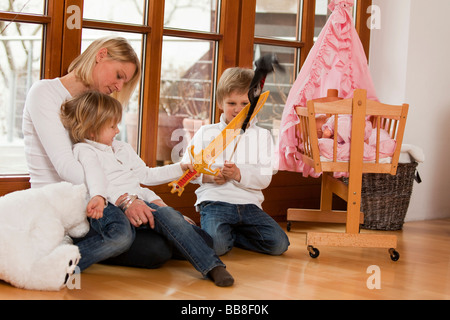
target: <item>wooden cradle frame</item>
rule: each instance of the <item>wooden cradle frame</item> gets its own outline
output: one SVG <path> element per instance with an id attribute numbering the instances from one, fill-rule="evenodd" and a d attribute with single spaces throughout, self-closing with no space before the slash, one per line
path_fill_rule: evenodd
<path id="1" fill-rule="evenodd" d="M 314 168 L 316 173 L 322 173 L 320 210 L 300 209 L 289 208 L 287 214 L 288 232 L 292 221 L 306 221 L 340 223 L 346 223 L 345 233 L 321 233 L 313 232 L 307 233 L 307 246 L 311 257 L 315 258 L 320 254 L 316 246 L 337 246 L 383 248 L 388 248 L 392 260 L 397 261 L 400 256 L 395 249 L 397 245 L 397 239 L 395 235 L 391 235 L 371 233 L 360 233 L 360 225 L 363 221 L 363 214 L 360 210 L 361 200 L 362 173 L 387 173 L 395 175 L 400 154 L 409 105 L 405 104 L 397 106 L 383 104 L 366 98 L 366 90 L 355 89 L 353 99 L 341 99 L 337 97 L 337 90 L 329 90 L 327 97 L 309 101 L 306 108 L 302 107 L 295 108 L 301 122 L 297 125 L 301 139 L 302 152 L 302 161 Z M 352 115 L 352 121 L 350 158 L 349 162 L 343 162 L 337 161 L 337 134 L 334 138 L 333 160 L 327 161 L 321 161 L 320 157 L 316 124 L 316 114 L 325 114 L 336 117 L 335 126 L 338 124 L 337 115 Z M 376 157 L 374 162 L 363 162 L 365 124 L 367 115 L 372 116 L 373 128 L 377 130 Z M 380 128 L 385 129 L 396 142 L 396 147 L 390 163 L 380 163 L 379 153 L 380 135 Z M 332 199 L 334 193 L 347 202 L 347 211 L 338 211 L 332 210 Z M 349 178 L 348 185 L 333 177 L 333 172 L 349 172 Z"/>

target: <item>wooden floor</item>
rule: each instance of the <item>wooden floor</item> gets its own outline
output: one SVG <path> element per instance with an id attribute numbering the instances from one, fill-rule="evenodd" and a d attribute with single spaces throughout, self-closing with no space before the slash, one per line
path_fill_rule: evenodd
<path id="1" fill-rule="evenodd" d="M 291 230 L 288 234 L 291 242 L 289 250 L 281 256 L 275 257 L 254 253 L 235 248 L 228 255 L 221 257 L 236 280 L 234 286 L 227 288 L 216 287 L 211 281 L 202 279 L 199 273 L 186 261 L 170 261 L 160 269 L 151 270 L 110 266 L 98 264 L 91 267 L 81 274 L 79 278 L 80 289 L 64 289 L 58 292 L 42 292 L 17 289 L 0 280 L 0 299 L 70 299 L 74 300 L 103 299 L 216 300 L 253 300 L 352 299 L 415 299 L 426 299 L 445 300 L 450 299 L 450 218 L 449 220 L 410 222 L 405 224 L 403 230 L 394 232 L 399 238 L 400 261 L 392 262 L 386 249 L 341 248 L 325 247 L 320 248 L 320 256 L 316 259 L 310 258 L 306 250 L 305 235 L 308 230 L 324 231 L 342 231 L 342 225 L 294 223 Z M 374 274 L 366 272 L 371 265 L 379 266 L 381 289 L 369 289 L 366 282 Z"/>

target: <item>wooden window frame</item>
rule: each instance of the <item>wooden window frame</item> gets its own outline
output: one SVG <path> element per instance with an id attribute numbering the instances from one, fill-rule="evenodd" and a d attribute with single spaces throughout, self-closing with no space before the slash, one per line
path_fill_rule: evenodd
<path id="1" fill-rule="evenodd" d="M 158 110 L 160 95 L 160 84 L 162 45 L 163 36 L 183 37 L 213 41 L 217 41 L 217 73 L 215 80 L 219 78 L 224 70 L 232 66 L 253 67 L 253 50 L 254 44 L 260 44 L 300 48 L 301 54 L 298 60 L 301 66 L 313 44 L 315 8 L 315 0 L 303 0 L 301 33 L 296 41 L 291 41 L 262 37 L 255 37 L 254 33 L 256 0 L 220 0 L 220 25 L 217 32 L 197 32 L 168 28 L 164 28 L 164 0 L 148 0 L 147 10 L 148 16 L 141 25 L 99 21 L 83 19 L 81 29 L 68 29 L 65 22 L 70 14 L 66 11 L 70 5 L 75 5 L 83 9 L 83 0 L 48 0 L 46 13 L 42 15 L 36 14 L 19 14 L 11 12 L 0 12 L 0 20 L 28 23 L 42 24 L 45 28 L 43 50 L 43 78 L 54 78 L 64 75 L 70 63 L 78 54 L 81 50 L 81 38 L 82 28 L 86 28 L 128 32 L 143 34 L 146 38 L 143 49 L 143 80 L 146 85 L 141 91 L 142 108 L 141 113 L 140 153 L 141 157 L 148 165 L 152 166 L 156 165 L 156 151 L 158 120 Z M 365 50 L 368 57 L 370 38 L 370 30 L 366 26 L 366 22 L 369 17 L 367 10 L 373 0 L 358 0 L 356 26 Z M 24 175 L 0 176 L 0 196 L 13 191 L 29 188 L 29 175 Z M 218 121 L 220 113 L 216 109 L 214 121 Z"/>

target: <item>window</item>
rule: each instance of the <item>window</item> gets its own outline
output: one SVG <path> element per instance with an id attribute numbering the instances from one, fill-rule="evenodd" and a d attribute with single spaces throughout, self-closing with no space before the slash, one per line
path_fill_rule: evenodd
<path id="1" fill-rule="evenodd" d="M 165 0 L 164 27 L 167 28 L 188 30 L 206 32 L 216 32 L 218 28 L 216 13 L 218 7 L 219 1 L 215 0 Z"/>
<path id="2" fill-rule="evenodd" d="M 0 90 L 0 147 L 2 154 L 0 161 L 0 174 L 20 174 L 28 172 L 24 156 L 22 128 L 22 114 L 26 95 L 33 82 L 40 78 L 41 70 L 41 54 L 43 30 L 42 25 L 35 25 L 19 23 L 11 23 L 6 27 L 0 23 L 0 28 L 6 28 L 3 34 L 0 38 L 0 56 L 7 58 L 0 60 L 0 87 L 7 90 Z"/>
<path id="3" fill-rule="evenodd" d="M 299 70 L 300 58 L 304 44 L 301 40 L 301 22 L 302 18 L 301 13 L 303 9 L 303 1 L 292 0 L 276 2 L 265 0 L 256 0 L 255 29 L 254 60 L 267 54 L 271 53 L 276 55 L 281 66 L 285 69 L 285 73 L 277 71 L 268 75 L 265 85 L 265 90 L 269 90 L 271 93 L 268 100 L 261 111 L 258 117 L 260 126 L 272 131 L 275 141 L 278 140 L 278 130 L 280 123 L 286 100 L 289 94 L 290 88 L 294 81 Z"/>
<path id="4" fill-rule="evenodd" d="M 300 68 L 329 14 L 326 8 L 329 0 L 80 0 L 63 1 L 57 0 L 12 0 L 0 2 L 0 190 L 14 190 L 18 184 L 8 189 L 3 188 L 4 181 L 19 181 L 15 174 L 24 176 L 22 183 L 27 182 L 21 128 L 23 102 L 30 85 L 40 78 L 54 78 L 64 75 L 70 62 L 96 38 L 113 34 L 123 36 L 129 40 L 142 62 L 142 80 L 126 110 L 119 138 L 132 144 L 148 165 L 164 164 L 177 160 L 184 145 L 200 125 L 219 121 L 215 103 L 215 86 L 218 78 L 226 68 L 235 66 L 252 67 L 253 60 L 267 53 L 276 53 L 280 62 L 286 68 L 286 74 L 276 73 L 269 76 L 266 82 L 266 89 L 271 91 L 271 95 L 260 115 L 260 125 L 276 132 L 286 98 Z M 356 6 L 354 12 L 357 29 L 367 50 L 369 30 L 364 30 L 366 19 L 365 13 L 372 0 L 355 0 Z M 67 21 L 76 14 L 68 10 L 69 3 L 79 8 L 81 15 L 81 28 L 68 28 Z"/>
<path id="5" fill-rule="evenodd" d="M 27 173 L 23 144 L 22 125 L 22 114 L 26 95 L 33 82 L 41 78 L 42 48 L 44 33 L 44 26 L 38 21 L 46 21 L 43 15 L 44 9 L 44 0 L 39 1 L 5 1 L 0 4 L 0 10 L 11 12 L 3 14 L 18 18 L 15 20 L 29 20 L 29 22 L 17 22 L 13 19 L 0 21 L 0 150 L 0 175 L 14 175 Z M 40 14 L 35 16 L 22 17 L 21 12 Z"/>
<path id="6" fill-rule="evenodd" d="M 143 24 L 145 15 L 144 14 L 147 0 L 123 0 L 119 1 L 111 0 L 84 0 L 83 7 L 83 19 L 97 20 L 107 22 L 121 23 L 138 24 Z"/>
<path id="7" fill-rule="evenodd" d="M 179 161 L 189 141 L 193 135 L 202 125 L 210 123 L 212 99 L 213 66 L 215 65 L 214 56 L 215 43 L 211 41 L 199 40 L 184 38 L 164 37 L 163 41 L 160 103 L 158 127 L 157 163 L 161 164 Z M 179 52 L 186 53 L 179 56 Z"/>
<path id="8" fill-rule="evenodd" d="M 255 37 L 269 37 L 293 41 L 298 40 L 297 30 L 298 32 L 298 15 L 301 3 L 301 1 L 294 0 L 282 1 L 257 0 L 256 3 L 255 28 Z"/>
<path id="9" fill-rule="evenodd" d="M 45 0 L 32 0 L 34 1 L 26 0 L 14 0 L 12 1 L 3 1 L 0 4 L 0 11 L 11 12 L 43 15 L 45 8 Z"/>
<path id="10" fill-rule="evenodd" d="M 217 67 L 217 56 L 215 55 L 217 44 L 217 8 L 218 1 L 214 0 L 190 1 L 166 0 L 164 21 L 165 33 L 173 36 L 163 36 L 159 113 L 157 149 L 156 160 L 159 165 L 180 161 L 188 142 L 200 127 L 211 122 L 213 106 L 214 75 Z"/>
<path id="11" fill-rule="evenodd" d="M 272 53 L 276 55 L 280 64 L 285 69 L 285 73 L 276 71 L 267 76 L 264 91 L 268 90 L 270 91 L 270 95 L 264 106 L 258 115 L 258 125 L 271 131 L 275 141 L 278 141 L 278 128 L 279 128 L 285 103 L 289 94 L 291 86 L 295 80 L 294 76 L 296 75 L 296 58 L 299 53 L 295 48 L 260 44 L 255 44 L 255 60 L 264 55 Z"/>
<path id="12" fill-rule="evenodd" d="M 277 72 L 268 75 L 264 89 L 272 91 L 269 98 L 259 115 L 259 125 L 272 131 L 276 142 L 277 140 L 278 130 L 285 103 L 291 87 L 295 80 L 303 63 L 331 13 L 328 7 L 330 0 L 317 0 L 313 1 L 307 0 L 300 1 L 294 0 L 277 1 L 263 0 L 256 0 L 254 55 L 254 60 L 261 56 L 270 53 L 276 54 L 280 63 L 285 68 L 285 73 Z M 356 12 L 355 6 L 362 5 L 361 0 L 355 0 L 354 13 Z"/>

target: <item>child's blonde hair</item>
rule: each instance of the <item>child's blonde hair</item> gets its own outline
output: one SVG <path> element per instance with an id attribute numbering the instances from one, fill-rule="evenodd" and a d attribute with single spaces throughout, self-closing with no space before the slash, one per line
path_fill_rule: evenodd
<path id="1" fill-rule="evenodd" d="M 241 94 L 247 93 L 254 75 L 254 71 L 251 69 L 242 68 L 238 67 L 229 68 L 224 71 L 218 83 L 216 92 L 217 102 L 221 106 L 225 97 L 234 92 Z"/>
<path id="2" fill-rule="evenodd" d="M 118 124 L 122 118 L 122 106 L 120 102 L 114 98 L 105 94 L 95 91 L 89 91 L 72 98 L 61 105 L 61 119 L 62 123 L 69 133 L 70 138 L 73 143 L 83 142 L 87 139 L 95 140 L 104 126 L 113 123 Z"/>
<path id="3" fill-rule="evenodd" d="M 84 52 L 75 59 L 73 60 L 68 69 L 68 73 L 74 71 L 75 75 L 86 85 L 92 85 L 92 77 L 93 69 L 96 63 L 96 56 L 100 49 L 105 48 L 107 49 L 107 54 L 109 59 L 121 62 L 131 62 L 137 67 L 132 78 L 126 83 L 124 85 L 121 91 L 113 93 L 112 96 L 124 104 L 128 102 L 139 81 L 141 73 L 141 65 L 136 53 L 127 40 L 121 37 L 103 37 L 92 42 Z"/>

